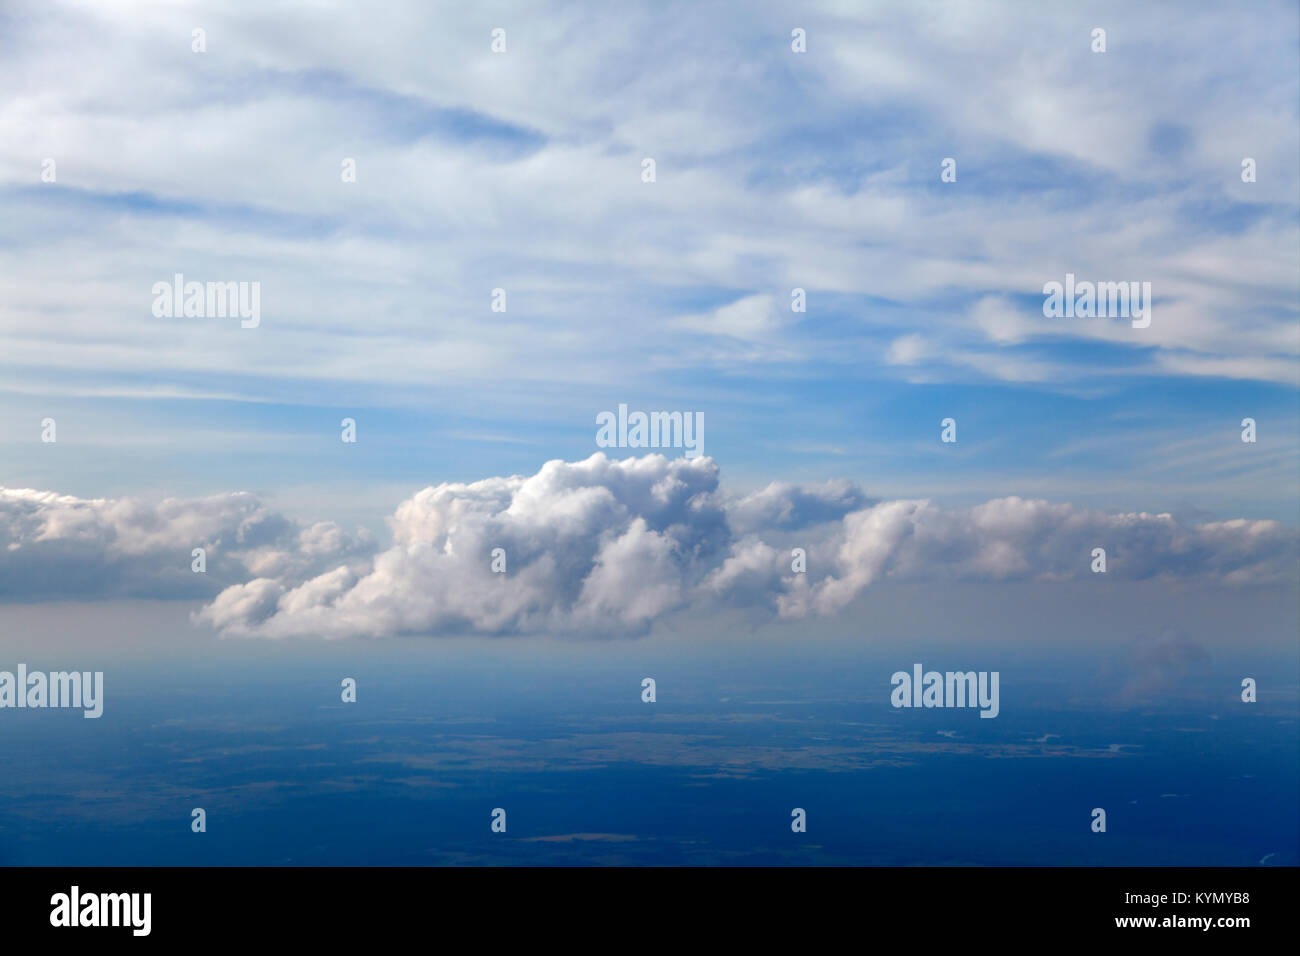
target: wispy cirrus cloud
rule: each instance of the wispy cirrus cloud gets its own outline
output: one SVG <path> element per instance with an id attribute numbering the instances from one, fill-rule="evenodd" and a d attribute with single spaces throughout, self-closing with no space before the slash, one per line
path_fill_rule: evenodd
<path id="1" fill-rule="evenodd" d="M 1090 376 L 1096 356 L 1071 343 L 1097 343 L 1138 357 L 1125 374 L 1296 382 L 1294 252 L 1297 237 L 1295 18 L 1198 10 L 1102 5 L 1088 14 L 1108 25 L 1112 48 L 1102 56 L 1089 51 L 1090 21 L 1018 4 L 900 6 L 817 4 L 805 9 L 700 7 L 665 20 L 654 5 L 624 6 L 617 16 L 509 6 L 439 11 L 440 55 L 431 58 L 418 4 L 382 3 L 363 14 L 344 5 L 279 11 L 272 22 L 251 7 L 216 11 L 194 4 L 125 6 L 110 18 L 95 4 L 16 2 L 6 18 L 13 67 L 0 84 L 0 185 L 8 211 L 0 254 L 13 281 L 0 333 L 17 371 L 90 369 L 107 376 L 156 368 L 160 347 L 178 380 L 238 362 L 252 380 L 337 377 L 366 383 L 417 382 L 432 367 L 460 382 L 483 381 L 524 363 L 534 374 L 569 370 L 579 348 L 597 380 L 626 379 L 629 354 L 671 329 L 689 334 L 661 357 L 685 368 L 712 365 L 718 335 L 764 346 L 723 351 L 727 364 L 815 363 L 842 351 L 846 331 L 864 360 L 885 373 L 919 321 L 936 348 L 903 350 L 941 380 L 1006 380 L 996 364 L 945 360 L 979 346 L 1009 362 L 1050 364 L 1040 383 Z M 268 332 L 287 348 L 255 349 L 208 326 L 150 320 L 144 290 L 174 270 L 261 277 L 267 293 Z M 1104 322 L 1047 322 L 1027 305 L 1011 336 L 975 305 L 986 297 L 1031 296 L 1064 273 L 1154 282 L 1159 316 L 1142 337 Z M 525 343 L 491 323 L 474 322 L 495 285 L 508 285 L 530 330 Z M 84 344 L 51 354 L 48 328 L 53 315 Z M 793 286 L 809 290 L 812 314 L 792 317 L 786 303 Z M 638 181 L 641 157 L 656 156 L 661 174 L 650 188 Z M 808 54 L 790 53 L 792 16 L 810 35 Z M 392 348 L 417 327 L 439 348 Z M 939 160 L 956 153 L 958 182 L 938 183 Z M 614 312 L 638 322 L 605 329 L 584 317 Z M 1258 182 L 1240 183 L 1239 164 L 1247 154 L 1259 162 Z M 489 52 L 492 27 L 508 27 L 508 53 Z M 60 162 L 57 183 L 38 182 L 43 157 Z M 358 182 L 340 183 L 342 158 L 358 160 Z M 208 52 L 190 51 L 193 28 L 208 31 Z M 114 77 L 87 96 L 79 76 Z M 836 301 L 835 335 L 824 332 L 829 301 Z M 310 367 L 283 359 L 309 353 Z M 1156 78 L 1167 96 L 1146 95 Z"/>
<path id="2" fill-rule="evenodd" d="M 1265 2 L 1253 17 L 1208 7 L 1101 2 L 1079 11 L 1017 3 L 714 5 L 621 4 L 618 13 L 547 5 L 483 4 L 442 9 L 396 0 L 262 10 L 256 5 L 171 4 L 12 0 L 0 11 L 5 70 L 0 76 L 0 448 L 8 484 L 100 494 L 207 492 L 280 484 L 339 487 L 535 470 L 545 458 L 588 455 L 592 413 L 621 403 L 708 411 L 717 458 L 750 482 L 846 474 L 882 497 L 940 494 L 960 483 L 964 504 L 1012 493 L 1156 512 L 1193 497 L 1220 517 L 1293 515 L 1300 331 L 1294 252 L 1300 244 L 1300 88 L 1295 5 Z M 260 282 L 263 322 L 253 331 L 214 319 L 152 316 L 150 287 L 179 272 L 193 280 Z M 1041 288 L 1069 273 L 1091 280 L 1150 281 L 1153 324 L 1043 317 Z M 1245 474 L 1210 487 L 1197 469 L 1161 470 L 1137 452 L 1172 432 L 1233 447 Z M 210 451 L 213 466 L 183 489 L 152 483 L 174 447 Z M 382 454 L 330 455 L 322 442 L 346 414 L 361 422 L 364 449 L 392 439 Z M 1054 450 L 1092 438 L 1096 454 L 1062 472 Z M 934 449 L 937 423 L 951 414 L 969 445 Z M 46 415 L 60 419 L 60 458 L 32 439 Z M 110 472 L 88 447 L 95 440 L 132 448 Z M 1259 445 L 1234 443 L 1244 416 L 1260 420 Z M 1108 30 L 1108 52 L 1092 53 L 1090 32 Z M 807 30 L 807 53 L 790 50 L 793 27 Z M 640 181 L 642 158 L 657 159 L 656 182 Z M 508 311 L 489 310 L 494 288 L 509 292 Z M 507 30 L 507 53 L 490 52 L 495 27 Z M 955 183 L 938 179 L 946 157 L 957 161 Z M 193 29 L 206 29 L 207 52 L 191 51 Z M 1257 162 L 1256 182 L 1241 181 L 1243 158 Z M 804 289 L 807 312 L 791 311 L 794 288 Z M 57 162 L 57 180 L 40 181 L 45 159 Z M 356 182 L 341 179 L 343 160 L 356 160 Z"/>

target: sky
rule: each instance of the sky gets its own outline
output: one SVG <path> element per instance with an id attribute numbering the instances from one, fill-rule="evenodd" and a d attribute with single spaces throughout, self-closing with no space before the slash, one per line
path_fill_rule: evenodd
<path id="1" fill-rule="evenodd" d="M 725 5 L 448 5 L 433 15 L 418 5 L 259 5 L 6 2 L 0 22 L 6 70 L 0 80 L 0 275 L 0 438 L 8 485 L 91 497 L 259 492 L 303 517 L 382 525 L 398 501 L 426 483 L 535 473 L 547 460 L 581 461 L 594 452 L 595 415 L 618 407 L 699 411 L 707 423 L 706 449 L 736 489 L 843 477 L 884 498 L 932 496 L 968 505 L 1009 494 L 1129 509 L 1296 521 L 1297 378 L 1298 20 L 1293 4 L 1261 4 L 1248 14 L 1211 5 L 1095 4 L 1077 11 L 1016 4 L 748 4 L 743 18 Z M 1143 330 L 1119 320 L 1044 318 L 1042 287 L 1065 277 L 1151 282 L 1154 320 Z M 260 282 L 261 324 L 153 316 L 151 287 L 179 272 L 191 280 Z M 355 446 L 337 441 L 344 416 L 359 423 Z M 939 443 L 940 420 L 957 419 L 958 443 Z M 1258 421 L 1257 444 L 1238 442 L 1243 417 Z M 44 417 L 59 423 L 56 446 L 39 441 Z M 1241 182 L 1242 158 L 1256 160 L 1256 182 Z M 806 312 L 790 311 L 793 288 L 805 289 Z M 943 159 L 956 160 L 956 182 L 940 181 Z M 1092 52 L 1095 27 L 1107 30 L 1107 52 Z M 656 160 L 656 181 L 641 182 L 643 158 Z M 807 53 L 791 51 L 794 28 L 805 30 Z M 494 28 L 505 29 L 506 52 L 491 52 Z M 495 288 L 506 290 L 506 312 L 490 310 Z"/>
<path id="2" fill-rule="evenodd" d="M 724 5 L 530 6 L 234 6 L 18 2 L 4 5 L 0 89 L 0 449 L 0 593 L 7 602 L 169 598 L 195 602 L 193 625 L 241 638 L 647 633 L 682 611 L 746 614 L 763 623 L 833 619 L 881 585 L 1089 581 L 1103 547 L 1111 574 L 1175 594 L 1200 587 L 1285 589 L 1295 584 L 1300 473 L 1298 11 L 1262 4 L 1250 17 L 1210 5 L 1039 9 L 1017 4 L 757 5 L 740 18 Z M 1044 291 L 1065 279 L 1150 285 L 1148 319 L 1049 316 Z M 606 447 L 596 423 L 621 407 L 680 413 L 701 424 L 698 449 Z M 176 277 L 259 287 L 257 319 L 160 311 L 156 295 Z"/>

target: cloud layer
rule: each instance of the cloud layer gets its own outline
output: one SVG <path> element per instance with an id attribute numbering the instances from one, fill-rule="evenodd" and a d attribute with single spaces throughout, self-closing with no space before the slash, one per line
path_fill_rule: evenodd
<path id="1" fill-rule="evenodd" d="M 527 633 L 638 634 L 676 610 L 739 608 L 771 617 L 834 616 L 880 580 L 1056 580 L 1090 577 L 1094 548 L 1105 548 L 1109 576 L 1237 585 L 1282 583 L 1294 579 L 1300 552 L 1296 533 L 1276 522 L 1239 520 L 1187 524 L 1165 514 L 1104 512 L 1010 496 L 965 509 L 946 509 L 928 500 L 873 501 L 848 481 L 809 485 L 774 484 L 745 496 L 724 491 L 713 459 L 668 459 L 659 455 L 613 460 L 598 454 L 580 462 L 549 461 L 535 474 L 429 486 L 399 504 L 390 520 L 393 541 L 383 549 L 365 532 L 348 533 L 332 523 L 298 524 L 268 509 L 246 492 L 150 505 L 132 500 L 87 500 L 28 490 L 0 490 L 0 579 L 7 600 L 112 595 L 212 598 L 194 617 L 228 635 L 274 638 Z M 207 574 L 190 571 L 193 547 L 208 550 Z M 806 573 L 795 572 L 795 548 L 806 553 Z"/>
<path id="2" fill-rule="evenodd" d="M 252 380 L 230 386 L 261 397 L 301 378 L 421 385 L 431 373 L 463 383 L 502 376 L 625 381 L 628 355 L 657 342 L 660 364 L 680 368 L 836 361 L 847 342 L 888 376 L 1050 383 L 1102 374 L 1296 380 L 1296 20 L 1292 4 L 1264 3 L 1251 18 L 1204 6 L 1101 4 L 1084 19 L 1046 4 L 929 4 L 689 5 L 666 16 L 660 3 L 621 3 L 616 16 L 548 4 L 447 7 L 433 14 L 421 3 L 280 7 L 270 19 L 256 5 L 128 4 L 111 16 L 98 3 L 16 0 L 5 5 L 10 69 L 0 80 L 0 191 L 11 210 L 0 230 L 13 285 L 0 337 L 23 378 L 169 372 L 179 389 L 200 390 L 203 373 L 242 367 Z M 172 274 L 263 282 L 266 349 L 213 324 L 151 318 L 149 288 Z M 1152 280 L 1158 300 L 1154 324 L 1139 337 L 1121 323 L 1044 321 L 1040 289 L 1070 271 L 1091 278 Z M 493 286 L 509 287 L 512 311 L 494 323 L 479 323 Z M 811 321 L 796 323 L 786 304 L 792 287 L 809 289 Z M 1107 25 L 1110 51 L 1091 52 L 1094 19 Z M 958 159 L 957 183 L 938 182 L 942 158 Z M 641 159 L 657 158 L 657 183 L 640 183 Z M 490 52 L 493 28 L 508 30 L 508 53 Z M 1244 156 L 1258 160 L 1258 182 L 1240 182 Z M 807 30 L 808 53 L 790 51 L 793 26 Z M 638 321 L 607 326 L 590 319 L 614 311 Z M 342 159 L 357 160 L 357 183 L 341 183 Z M 58 161 L 56 182 L 39 181 L 44 157 Z M 207 52 L 191 51 L 191 30 L 206 29 Z"/>
<path id="3" fill-rule="evenodd" d="M 593 415 L 618 406 L 699 411 L 711 422 L 708 449 L 748 482 L 836 473 L 908 494 L 982 500 L 1006 490 L 1114 509 L 1188 502 L 1221 516 L 1284 517 L 1295 513 L 1300 355 L 1295 251 L 1300 241 L 1299 25 L 1294 2 L 1262 0 L 1248 18 L 1225 6 L 1103 1 L 1088 6 L 1002 2 L 696 4 L 418 3 L 234 4 L 4 0 L 0 15 L 0 271 L 0 456 L 5 484 L 97 494 L 147 490 L 181 452 L 206 461 L 190 494 L 251 486 L 337 494 L 387 483 L 532 471 L 544 455 L 574 460 L 591 453 Z M 1072 273 L 1083 280 L 1151 282 L 1153 323 L 1044 317 L 1042 288 Z M 259 282 L 262 323 L 152 314 L 153 285 L 180 272 L 191 282 Z M 347 415 L 360 423 L 362 455 L 320 442 Z M 961 421 L 961 447 L 932 441 L 945 416 Z M 36 440 L 44 418 L 58 419 L 57 449 Z M 1243 417 L 1259 421 L 1259 444 L 1236 441 Z M 1091 52 L 1095 27 L 1107 29 L 1108 52 Z M 508 32 L 508 52 L 492 53 L 493 29 Z M 944 158 L 956 159 L 956 182 L 939 180 Z M 1257 181 L 1241 181 L 1243 158 L 1257 161 Z M 657 160 L 655 183 L 640 180 L 645 157 Z M 507 312 L 491 311 L 495 288 L 508 292 Z M 791 50 L 793 28 L 806 30 L 806 53 Z M 206 30 L 206 52 L 193 52 L 193 30 Z"/>

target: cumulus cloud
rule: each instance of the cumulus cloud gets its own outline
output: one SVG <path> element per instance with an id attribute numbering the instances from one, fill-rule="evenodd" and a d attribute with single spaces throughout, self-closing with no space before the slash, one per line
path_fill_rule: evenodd
<path id="1" fill-rule="evenodd" d="M 252 574 L 284 578 L 301 577 L 373 552 L 373 538 L 363 530 L 351 535 L 330 522 L 301 526 L 272 511 L 251 494 L 239 492 L 194 499 L 167 499 L 153 504 L 133 499 L 83 499 L 47 491 L 0 487 L 0 600 L 26 600 L 53 597 L 206 597 Z M 195 573 L 191 567 L 193 548 L 205 549 L 206 573 Z"/>
<path id="2" fill-rule="evenodd" d="M 563 629 L 643 629 L 658 616 L 685 604 L 706 571 L 726 556 L 731 537 L 714 462 L 707 458 L 669 460 L 657 455 L 614 461 L 598 454 L 580 463 L 548 462 L 534 475 L 445 484 L 424 489 L 398 507 L 391 521 L 393 547 L 376 555 L 367 573 L 355 579 L 326 575 L 312 579 L 258 578 L 226 590 L 199 617 L 227 633 L 280 636 L 466 631 L 493 633 Z M 492 551 L 505 551 L 506 573 L 492 572 Z"/>
<path id="3" fill-rule="evenodd" d="M 639 634 L 675 610 L 739 608 L 772 617 L 834 616 L 881 580 L 1058 580 L 1091 576 L 1092 549 L 1105 548 L 1111 578 L 1206 582 L 1223 585 L 1278 584 L 1293 579 L 1300 551 L 1296 532 L 1272 521 L 1233 520 L 1190 524 L 1166 514 L 1101 512 L 1063 503 L 1009 497 L 958 510 L 926 500 L 875 501 L 849 481 L 802 485 L 777 483 L 745 495 L 726 492 L 712 458 L 669 459 L 659 455 L 613 460 L 598 454 L 580 462 L 549 461 L 535 474 L 429 486 L 399 504 L 390 520 L 392 543 L 382 548 L 365 532 L 347 533 L 332 523 L 298 524 L 243 493 L 161 502 L 86 500 L 27 490 L 0 490 L 0 567 L 6 598 L 119 594 L 212 598 L 194 617 L 228 635 L 275 638 L 520 633 Z M 190 548 L 209 548 L 208 575 L 190 573 Z M 792 571 L 793 548 L 806 551 L 807 573 Z M 492 570 L 495 549 L 504 554 L 504 574 Z"/>
<path id="4" fill-rule="evenodd" d="M 226 633 L 259 636 L 341 636 L 398 633 L 642 632 L 668 612 L 687 607 L 743 607 L 789 618 L 837 614 L 880 578 L 1057 579 L 1089 575 L 1093 547 L 1108 549 L 1108 574 L 1131 578 L 1201 579 L 1231 584 L 1283 582 L 1296 565 L 1297 535 L 1275 522 L 1243 520 L 1184 525 L 1167 514 L 1114 514 L 1013 497 L 953 511 L 926 500 L 875 502 L 849 482 L 804 485 L 774 484 L 748 495 L 730 495 L 719 487 L 719 469 L 711 458 L 669 460 L 657 455 L 615 461 L 598 454 L 582 462 L 549 461 L 537 474 L 426 488 L 398 507 L 392 522 L 394 541 L 365 574 L 331 572 L 308 580 L 258 579 L 227 589 L 198 616 Z M 808 573 L 793 573 L 790 553 L 795 546 L 808 551 Z M 506 552 L 506 573 L 490 570 L 495 547 Z"/>

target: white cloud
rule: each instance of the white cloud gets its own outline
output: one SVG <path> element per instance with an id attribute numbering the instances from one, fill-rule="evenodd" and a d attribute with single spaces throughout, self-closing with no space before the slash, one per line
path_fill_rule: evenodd
<path id="1" fill-rule="evenodd" d="M 887 361 L 894 365 L 914 365 L 930 356 L 931 351 L 924 337 L 918 334 L 909 334 L 896 338 L 891 344 L 887 353 Z"/>
<path id="2" fill-rule="evenodd" d="M 215 372 L 242 369 L 241 395 L 264 399 L 269 383 L 326 379 L 388 384 L 498 381 L 501 376 L 610 382 L 645 372 L 644 343 L 654 343 L 676 367 L 806 361 L 844 352 L 843 330 L 820 341 L 817 303 L 832 295 L 881 297 L 907 307 L 886 320 L 860 300 L 849 304 L 852 332 L 887 322 L 898 364 L 923 366 L 934 377 L 1054 382 L 1070 370 L 976 357 L 950 363 L 979 340 L 1002 349 L 1033 338 L 1084 339 L 1170 351 L 1175 358 L 1119 367 L 1112 375 L 1224 376 L 1294 382 L 1295 150 L 1294 17 L 1283 3 L 1244 19 L 1223 11 L 1118 4 L 1107 12 L 1113 52 L 1090 54 L 1088 27 L 1048 5 L 1029 11 L 1020 3 L 907 5 L 815 4 L 806 11 L 810 53 L 790 54 L 788 14 L 776 8 L 698 5 L 667 18 L 656 4 L 629 4 L 602 18 L 550 5 L 511 10 L 509 54 L 489 54 L 493 14 L 465 5 L 429 15 L 420 3 L 257 9 L 143 4 L 126 16 L 108 16 L 99 4 L 13 0 L 8 70 L 0 81 L 0 187 L 7 191 L 0 259 L 11 282 L 0 324 L 0 348 L 21 380 L 120 390 L 163 366 L 191 391 Z M 926 349 L 910 348 L 909 327 L 942 296 L 1030 295 L 1069 269 L 1082 276 L 1149 279 L 1159 300 L 1154 324 L 1141 337 L 1097 324 L 961 315 L 926 331 Z M 266 348 L 211 323 L 152 320 L 147 289 L 173 273 L 263 282 Z M 797 342 L 778 341 L 792 286 L 807 287 L 811 306 Z M 699 288 L 736 295 L 715 313 L 673 325 Z M 516 313 L 495 323 L 472 322 L 496 284 L 508 285 Z M 939 148 L 959 152 L 960 181 L 936 195 Z M 1180 128 L 1184 149 L 1153 154 L 1152 130 Z M 1237 165 L 1247 152 L 1260 161 L 1259 183 L 1240 184 Z M 647 187 L 637 178 L 642 155 L 657 156 L 660 181 Z M 209 53 L 191 53 L 188 34 L 197 21 L 208 29 Z M 38 184 L 39 158 L 59 161 L 58 184 Z M 339 183 L 341 157 L 358 159 L 358 183 Z M 719 334 L 751 347 L 715 346 Z M 589 317 L 618 313 L 606 329 Z M 527 314 L 527 338 L 511 323 Z"/>
<path id="3" fill-rule="evenodd" d="M 333 638 L 357 635 L 570 632 L 597 634 L 638 634 L 678 609 L 742 608 L 782 618 L 838 614 L 880 580 L 1054 580 L 1089 577 L 1092 548 L 1105 547 L 1111 577 L 1238 585 L 1286 583 L 1295 577 L 1297 533 L 1273 521 L 1234 520 L 1189 524 L 1166 514 L 1101 512 L 1063 503 L 1008 497 L 954 510 L 927 500 L 872 501 L 848 481 L 806 485 L 774 484 L 748 495 L 733 495 L 720 488 L 718 466 L 709 458 L 670 460 L 659 455 L 613 460 L 599 454 L 580 462 L 550 461 L 535 474 L 429 486 L 400 504 L 391 519 L 392 545 L 382 549 L 365 533 L 349 534 L 330 522 L 299 525 L 241 493 L 151 504 L 130 500 L 80 499 L 29 490 L 0 489 L 0 577 L 7 600 L 116 595 L 195 598 L 216 595 L 195 617 L 230 635 Z M 190 548 L 209 548 L 207 575 L 190 572 Z M 807 552 L 807 574 L 791 572 L 791 548 Z M 491 571 L 494 548 L 506 552 L 506 574 Z"/>
<path id="4" fill-rule="evenodd" d="M 230 634 L 267 637 L 536 632 L 639 633 L 670 612 L 683 608 L 743 607 L 787 617 L 838 614 L 879 579 L 1053 579 L 1089 576 L 1092 548 L 1107 548 L 1109 574 L 1123 578 L 1163 578 L 1236 584 L 1284 582 L 1298 554 L 1296 534 L 1275 522 L 1242 520 L 1188 526 L 1165 514 L 1112 514 L 1043 501 L 1004 497 L 969 509 L 949 510 L 925 500 L 872 503 L 847 482 L 813 486 L 774 485 L 747 496 L 730 496 L 719 488 L 717 466 L 708 458 L 670 460 L 657 455 L 615 461 L 598 454 L 578 463 L 549 462 L 536 475 L 429 487 L 398 507 L 394 520 L 394 547 L 377 555 L 370 573 L 288 581 L 273 613 L 266 581 L 231 587 L 197 617 Z M 791 547 L 808 551 L 808 574 L 791 572 Z M 507 552 L 507 574 L 491 572 L 491 551 L 498 546 Z"/>
<path id="5" fill-rule="evenodd" d="M 374 543 L 369 532 L 348 533 L 328 522 L 302 526 L 265 507 L 254 495 L 239 492 L 194 499 L 168 499 L 154 503 L 130 499 L 82 499 L 45 491 L 0 487 L 0 598 L 11 600 L 118 595 L 150 597 L 205 597 L 249 575 L 281 579 L 304 576 L 373 553 Z M 205 549 L 206 573 L 195 573 L 191 568 L 193 548 Z"/>

